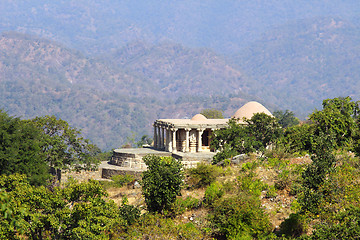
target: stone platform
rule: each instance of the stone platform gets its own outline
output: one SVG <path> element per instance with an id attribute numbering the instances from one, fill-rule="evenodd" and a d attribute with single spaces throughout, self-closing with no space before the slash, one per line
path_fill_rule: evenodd
<path id="1" fill-rule="evenodd" d="M 156 150 L 152 148 L 125 148 L 121 149 L 115 149 L 113 152 L 113 156 L 108 164 L 103 164 L 100 166 L 102 174 L 102 178 L 110 179 L 112 175 L 126 174 L 130 174 L 136 177 L 140 176 L 142 172 L 147 169 L 146 164 L 143 162 L 142 158 L 147 155 L 151 154 L 159 156 L 171 156 L 177 159 L 181 160 L 185 168 L 189 168 L 196 167 L 197 164 L 202 161 L 210 162 L 215 153 L 210 152 L 184 153 L 182 152 L 174 153 L 163 151 Z"/>

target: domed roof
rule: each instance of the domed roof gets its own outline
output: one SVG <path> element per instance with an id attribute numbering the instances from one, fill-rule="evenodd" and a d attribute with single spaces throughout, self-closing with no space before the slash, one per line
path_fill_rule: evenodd
<path id="1" fill-rule="evenodd" d="M 206 120 L 207 119 L 204 115 L 200 114 L 197 114 L 193 116 L 191 120 L 199 121 L 202 120 Z"/>
<path id="2" fill-rule="evenodd" d="M 270 116 L 273 116 L 269 110 L 267 109 L 261 104 L 257 102 L 253 101 L 247 103 L 237 110 L 233 116 L 232 117 L 234 118 L 241 119 L 245 118 L 250 119 L 256 113 L 262 113 L 262 112 Z"/>

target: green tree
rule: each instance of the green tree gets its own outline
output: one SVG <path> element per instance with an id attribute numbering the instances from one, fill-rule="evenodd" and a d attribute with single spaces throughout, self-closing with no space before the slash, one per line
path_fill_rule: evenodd
<path id="1" fill-rule="evenodd" d="M 206 118 L 211 119 L 222 119 L 224 118 L 223 113 L 222 111 L 212 108 L 208 109 L 205 109 L 200 112 L 200 114 L 204 115 Z"/>
<path id="2" fill-rule="evenodd" d="M 288 127 L 286 128 L 282 137 L 281 136 L 280 144 L 284 145 L 285 149 L 289 152 L 308 152 L 311 150 L 312 146 L 313 133 L 314 129 L 312 125 L 307 123 L 302 123 L 304 124 Z"/>
<path id="3" fill-rule="evenodd" d="M 321 187 L 326 180 L 330 172 L 335 170 L 336 159 L 333 153 L 334 147 L 334 141 L 332 135 L 327 135 L 321 132 L 320 136 L 316 136 L 314 140 L 313 153 L 311 157 L 312 163 L 308 165 L 304 172 L 302 173 L 303 181 L 303 190 L 302 195 L 299 199 L 303 212 L 310 211 L 308 212 L 316 213 L 319 211 L 318 207 L 320 202 L 328 190 L 320 190 Z"/>
<path id="4" fill-rule="evenodd" d="M 314 124 L 314 134 L 319 136 L 320 132 L 327 134 L 333 134 L 336 140 L 336 144 L 338 147 L 343 146 L 347 146 L 351 145 L 353 137 L 357 129 L 355 120 L 359 112 L 359 107 L 357 102 L 353 102 L 350 97 L 338 97 L 340 98 L 329 99 L 323 100 L 323 110 L 314 112 L 310 115 L 310 119 Z"/>
<path id="5" fill-rule="evenodd" d="M 282 133 L 280 126 L 275 118 L 267 115 L 264 113 L 257 113 L 250 119 L 245 119 L 245 124 L 241 124 L 235 119 L 230 119 L 228 123 L 228 127 L 224 129 L 219 129 L 214 132 L 213 139 L 211 143 L 211 147 L 221 151 L 214 156 L 214 164 L 224 159 L 234 156 L 238 154 L 247 153 L 255 151 L 259 151 L 263 153 L 268 146 L 275 143 Z"/>
<path id="6" fill-rule="evenodd" d="M 43 134 L 32 123 L 9 116 L 4 112 L 0 110 L 0 174 L 9 174 L 20 173 L 25 174 L 29 178 L 31 183 L 37 185 L 45 183 L 49 176 L 48 170 L 48 166 L 44 160 L 45 157 L 42 151 L 42 147 L 45 143 L 43 139 Z"/>
<path id="7" fill-rule="evenodd" d="M 284 111 L 286 112 L 279 110 L 281 111 L 275 111 L 273 114 L 276 119 L 277 119 L 279 124 L 284 128 L 285 128 L 297 125 L 299 124 L 299 119 L 295 117 L 293 112 L 288 110 Z"/>
<path id="8" fill-rule="evenodd" d="M 153 139 L 147 135 L 143 135 L 141 138 L 136 144 L 137 147 L 142 147 L 144 145 L 150 145 L 152 143 Z"/>
<path id="9" fill-rule="evenodd" d="M 246 119 L 248 131 L 250 135 L 255 138 L 254 148 L 259 151 L 264 152 L 267 146 L 275 144 L 281 135 L 282 131 L 279 124 L 275 118 L 268 115 L 264 113 L 255 113 L 251 119 Z"/>
<path id="10" fill-rule="evenodd" d="M 74 166 L 77 169 L 94 169 L 99 162 L 94 156 L 100 151 L 95 145 L 89 143 L 89 139 L 85 139 L 80 135 L 81 131 L 74 128 L 70 127 L 68 123 L 62 119 L 58 119 L 54 116 L 46 116 L 44 117 L 37 117 L 31 120 L 37 127 L 38 129 L 42 130 L 44 134 L 43 141 L 43 152 L 45 155 L 45 161 L 52 168 L 59 179 L 59 170 L 64 169 L 69 169 Z"/>
<path id="11" fill-rule="evenodd" d="M 43 186 L 38 187 L 30 185 L 27 181 L 24 175 L 2 175 L 0 178 L 0 189 L 7 194 L 0 194 L 0 198 L 5 199 L 7 212 L 11 211 L 12 215 L 7 214 L 7 216 L 0 211 L 0 239 L 106 239 L 110 239 L 113 234 L 121 229 L 121 226 L 127 226 L 128 220 L 122 219 L 122 213 L 115 203 L 106 199 L 107 194 L 97 181 L 92 181 L 80 183 L 74 182 L 70 182 L 63 188 L 55 188 L 51 191 Z"/>
<path id="12" fill-rule="evenodd" d="M 161 213 L 165 210 L 170 210 L 171 204 L 176 200 L 176 196 L 180 196 L 184 178 L 183 171 L 183 167 L 180 161 L 171 157 L 163 157 L 152 155 L 146 155 L 143 159 L 147 166 L 147 170 L 143 174 L 141 183 L 142 187 L 142 192 L 145 198 L 145 202 L 149 211 Z"/>

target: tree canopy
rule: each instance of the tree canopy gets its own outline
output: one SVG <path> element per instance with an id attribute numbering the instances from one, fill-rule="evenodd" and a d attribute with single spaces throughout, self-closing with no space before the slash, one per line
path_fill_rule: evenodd
<path id="1" fill-rule="evenodd" d="M 150 212 L 156 212 L 160 213 L 164 210 L 169 210 L 171 205 L 181 193 L 182 186 L 184 177 L 183 172 L 183 167 L 180 161 L 171 157 L 163 157 L 152 155 L 147 155 L 143 159 L 149 169 L 143 173 L 142 180 L 142 189 L 145 200 L 147 207 Z"/>
<path id="2" fill-rule="evenodd" d="M 208 108 L 210 109 L 205 109 L 200 112 L 200 114 L 204 115 L 206 118 L 211 119 L 222 119 L 224 118 L 223 113 L 222 111 L 212 108 Z"/>

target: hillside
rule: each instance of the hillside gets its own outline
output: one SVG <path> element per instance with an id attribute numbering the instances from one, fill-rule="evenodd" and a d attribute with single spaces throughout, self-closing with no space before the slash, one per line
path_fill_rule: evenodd
<path id="1" fill-rule="evenodd" d="M 359 60 L 360 52 L 360 28 L 347 20 L 336 18 L 317 18 L 297 22 L 279 27 L 266 33 L 260 40 L 234 57 L 234 61 L 246 74 L 262 83 L 260 87 L 265 90 L 262 95 L 265 100 L 271 94 L 276 94 L 277 98 L 273 98 L 273 103 L 282 105 L 288 109 L 294 109 L 297 113 L 313 111 L 314 105 L 318 107 L 322 99 L 340 96 L 350 96 L 358 100 L 360 70 Z M 259 93 L 260 89 L 253 88 L 250 93 Z"/>
<path id="2" fill-rule="evenodd" d="M 228 66 L 222 58 L 205 49 L 199 50 L 186 48 L 175 44 L 167 44 L 152 46 L 149 50 L 143 49 L 137 56 L 123 49 L 105 60 L 87 57 L 77 51 L 65 47 L 55 42 L 27 35 L 12 32 L 2 34 L 0 38 L 0 107 L 6 110 L 9 114 L 25 118 L 31 118 L 44 115 L 54 115 L 68 121 L 72 126 L 82 129 L 84 135 L 104 150 L 119 147 L 135 134 L 135 141 L 145 134 L 152 135 L 152 122 L 159 117 L 166 118 L 170 117 L 177 118 L 190 117 L 205 108 L 215 107 L 224 111 L 229 116 L 246 101 L 253 98 L 238 91 L 231 91 L 231 85 L 224 83 L 228 80 L 224 77 L 215 87 L 207 81 L 208 76 L 230 76 L 232 81 L 242 77 L 241 73 Z M 213 83 L 219 78 L 212 78 Z"/>
<path id="3" fill-rule="evenodd" d="M 302 19 L 330 16 L 341 17 L 349 20 L 357 18 L 360 7 L 357 0 L 335 0 L 303 1 L 299 2 L 287 0 L 223 1 L 203 1 L 199 0 L 183 1 L 165 1 L 155 0 L 123 1 L 105 0 L 100 3 L 94 0 L 86 0 L 52 1 L 34 0 L 30 3 L 25 1 L 1 0 L 0 5 L 0 31 L 16 31 L 33 34 L 63 43 L 70 47 L 92 54 L 100 54 L 123 47 L 127 43 L 137 40 L 143 40 L 155 43 L 164 40 L 174 41 L 190 47 L 204 47 L 211 48 L 218 52 L 229 54 L 239 51 L 259 38 L 263 32 L 270 31 L 273 27 Z"/>

